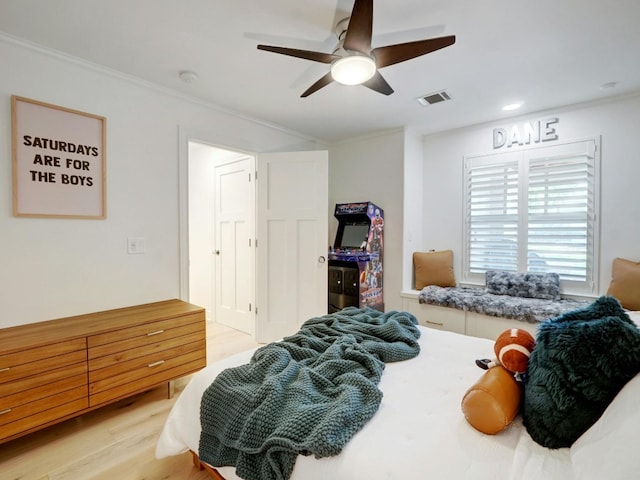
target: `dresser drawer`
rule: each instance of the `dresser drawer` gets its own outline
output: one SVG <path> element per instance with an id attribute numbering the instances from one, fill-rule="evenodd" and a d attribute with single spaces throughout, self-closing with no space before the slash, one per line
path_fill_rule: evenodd
<path id="1" fill-rule="evenodd" d="M 51 371 L 38 373 L 8 382 L 0 385 L 0 406 L 6 408 L 6 403 L 9 398 L 15 398 L 19 395 L 27 401 L 32 398 L 41 398 L 47 395 L 49 388 L 54 394 L 61 390 L 54 386 L 69 379 L 83 378 L 85 387 L 87 384 L 87 366 L 85 361 Z"/>
<path id="2" fill-rule="evenodd" d="M 160 338 L 176 335 L 167 331 L 189 325 L 196 325 L 203 333 L 205 328 L 202 314 L 195 313 L 170 319 L 153 322 L 112 331 L 101 334 L 89 336 L 87 340 L 89 352 L 89 358 L 95 358 L 107 352 L 111 353 L 116 349 L 120 351 L 128 348 L 125 341 L 139 342 L 141 344 L 145 344 L 152 343 Z M 105 346 L 101 349 L 96 347 Z M 108 346 L 110 344 L 118 344 Z"/>
<path id="3" fill-rule="evenodd" d="M 102 363 L 99 361 L 89 361 L 89 381 L 92 391 L 96 388 L 95 383 L 100 382 L 109 381 L 115 384 L 120 383 L 121 379 L 133 375 L 142 377 L 156 371 L 165 370 L 165 364 L 178 359 L 177 357 L 194 352 L 201 358 L 204 345 L 204 339 L 182 344 L 169 349 L 161 350 L 156 349 L 153 345 L 138 348 L 131 352 L 135 357 L 129 360 L 109 364 L 103 368 L 93 369 L 94 363 Z"/>
<path id="4" fill-rule="evenodd" d="M 113 370 L 121 370 L 120 365 L 140 357 L 144 357 L 151 354 L 162 352 L 183 346 L 200 342 L 198 346 L 192 346 L 187 348 L 199 348 L 205 335 L 198 331 L 174 337 L 165 337 L 161 340 L 108 354 L 95 358 L 89 360 L 89 370 L 93 372 L 102 369 L 109 367 Z M 167 355 L 161 355 L 160 361 Z M 118 348 L 122 347 L 118 343 Z"/>
<path id="5" fill-rule="evenodd" d="M 40 373 L 82 362 L 86 362 L 86 338 L 81 338 L 73 340 L 66 341 L 9 354 L 0 355 L 0 384 L 33 375 L 36 372 Z"/>
<path id="6" fill-rule="evenodd" d="M 119 362 L 139 356 L 148 349 L 165 350 L 174 346 L 195 341 L 206 336 L 204 322 L 199 323 L 189 323 L 172 328 L 161 328 L 157 325 L 152 325 L 150 329 L 145 329 L 142 334 L 138 332 L 135 336 L 127 337 L 120 341 L 104 344 L 89 348 L 88 354 L 91 370 L 110 364 Z"/>
<path id="7" fill-rule="evenodd" d="M 166 350 L 152 352 L 128 361 L 122 362 L 117 365 L 95 370 L 89 372 L 89 401 L 91 407 L 119 398 L 143 391 L 162 383 L 194 372 L 206 366 L 205 340 L 203 339 L 194 343 L 190 343 Z"/>
<path id="8" fill-rule="evenodd" d="M 51 415 L 51 411 L 60 407 L 64 408 L 66 404 L 77 402 L 80 408 L 87 408 L 86 394 L 87 395 L 86 377 L 57 382 L 55 394 L 49 390 L 45 396 L 37 396 L 26 401 L 24 397 L 3 399 L 2 403 L 7 404 L 0 409 L 0 423 L 2 434 L 5 434 L 5 425 L 20 419 L 22 428 L 25 422 L 35 424 L 47 422 L 58 418 L 57 414 Z M 36 417 L 40 419 L 36 421 L 27 417 Z"/>
<path id="9" fill-rule="evenodd" d="M 88 407 L 87 393 L 88 387 L 86 353 L 86 342 L 84 338 L 30 349 L 19 353 L 8 354 L 0 356 L 1 365 L 0 374 L 0 439 L 52 422 L 71 415 Z"/>
<path id="10" fill-rule="evenodd" d="M 73 417 L 86 408 L 87 404 L 87 397 L 59 405 L 49 409 L 40 411 L 40 412 L 7 424 L 0 427 L 0 441 L 29 431 L 33 429 L 37 429 L 48 424 L 56 423 L 62 419 Z"/>

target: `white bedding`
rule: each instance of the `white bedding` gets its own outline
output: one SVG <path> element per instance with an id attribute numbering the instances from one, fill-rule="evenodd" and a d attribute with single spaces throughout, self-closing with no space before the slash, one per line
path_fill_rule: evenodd
<path id="1" fill-rule="evenodd" d="M 406 480 L 432 478 L 487 480 L 525 480 L 530 479 L 561 480 L 593 478 L 633 478 L 640 469 L 640 456 L 633 454 L 620 463 L 620 451 L 616 456 L 616 473 L 630 473 L 629 477 L 610 476 L 606 460 L 594 454 L 613 444 L 611 430 L 600 424 L 609 417 L 619 421 L 623 417 L 632 424 L 625 429 L 632 439 L 622 439 L 613 448 L 630 450 L 637 442 L 640 429 L 640 415 L 636 411 L 607 413 L 616 406 L 617 398 L 600 420 L 570 449 L 549 450 L 535 443 L 524 429 L 520 416 L 504 431 L 494 436 L 482 434 L 469 425 L 464 418 L 460 406 L 464 393 L 484 373 L 475 364 L 475 359 L 490 357 L 493 350 L 493 341 L 420 327 L 422 334 L 420 340 L 421 354 L 412 360 L 387 364 L 379 386 L 384 394 L 378 413 L 353 438 L 339 456 L 319 459 L 299 455 L 291 480 L 401 479 Z M 211 365 L 194 376 L 175 403 L 157 443 L 156 456 L 160 458 L 192 450 L 197 453 L 200 433 L 199 409 L 201 395 L 218 373 L 226 368 L 248 362 L 254 351 L 246 351 Z M 621 409 L 630 409 L 640 397 L 640 379 L 637 375 L 624 389 L 625 397 L 618 402 Z M 237 480 L 233 467 L 221 467 L 217 470 L 228 480 Z M 633 312 L 634 320 L 640 324 L 640 312 Z M 602 435 L 607 435 L 607 444 L 603 445 Z"/>

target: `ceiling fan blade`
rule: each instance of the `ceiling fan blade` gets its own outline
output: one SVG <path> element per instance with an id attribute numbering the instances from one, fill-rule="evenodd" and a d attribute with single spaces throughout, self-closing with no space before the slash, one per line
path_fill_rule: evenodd
<path id="1" fill-rule="evenodd" d="M 322 77 L 306 90 L 301 96 L 303 98 L 308 96 L 315 92 L 331 83 L 333 79 L 330 71 Z"/>
<path id="2" fill-rule="evenodd" d="M 377 71 L 371 79 L 361 84 L 377 92 L 386 95 L 391 95 L 394 91 L 390 85 L 386 81 L 378 71 Z"/>
<path id="3" fill-rule="evenodd" d="M 303 38 L 280 35 L 251 32 L 244 32 L 243 37 L 248 39 L 255 40 L 257 44 L 264 42 L 273 45 L 286 45 L 292 48 L 319 51 L 329 51 L 336 46 L 336 38 L 335 34 L 326 36 L 328 37 L 323 41 L 312 40 Z M 435 34 L 414 34 L 412 38 L 423 38 L 432 37 L 443 32 L 438 32 Z M 408 41 L 409 39 L 398 41 L 381 41 L 380 44 L 402 43 L 400 41 Z"/>
<path id="4" fill-rule="evenodd" d="M 381 68 L 408 60 L 449 46 L 455 43 L 455 35 L 448 36 L 431 39 L 417 41 L 375 48 L 371 52 L 375 59 L 377 68 Z"/>
<path id="5" fill-rule="evenodd" d="M 319 52 L 283 47 L 263 45 L 258 45 L 257 49 L 280 54 L 318 62 L 328 64 L 341 57 L 336 55 Z"/>
<path id="6" fill-rule="evenodd" d="M 413 41 L 416 39 L 426 39 L 438 37 L 444 34 L 446 27 L 444 24 L 427 26 L 382 33 L 377 33 L 372 36 L 372 47 L 389 45 L 403 43 Z M 268 43 L 277 44 L 289 44 L 289 41 L 282 41 L 268 40 Z M 295 46 L 299 48 L 313 48 L 307 45 L 303 47 L 299 45 Z M 328 49 L 322 48 L 317 48 L 322 51 Z"/>
<path id="7" fill-rule="evenodd" d="M 357 51 L 365 55 L 369 55 L 371 48 L 373 13 L 373 0 L 355 0 L 354 6 L 351 14 L 344 41 L 343 46 L 346 50 L 352 50 Z"/>

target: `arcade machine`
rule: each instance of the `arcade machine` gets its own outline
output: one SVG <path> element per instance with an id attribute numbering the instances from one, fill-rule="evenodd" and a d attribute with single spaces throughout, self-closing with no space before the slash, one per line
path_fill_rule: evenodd
<path id="1" fill-rule="evenodd" d="M 336 204 L 334 215 L 339 223 L 334 244 L 328 254 L 328 312 L 332 313 L 349 306 L 354 306 L 359 308 L 368 307 L 384 311 L 382 285 L 383 287 L 383 246 L 384 214 L 382 209 L 370 202 Z"/>

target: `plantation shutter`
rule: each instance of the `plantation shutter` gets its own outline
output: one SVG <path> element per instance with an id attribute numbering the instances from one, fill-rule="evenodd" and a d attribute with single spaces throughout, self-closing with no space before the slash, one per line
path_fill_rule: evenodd
<path id="1" fill-rule="evenodd" d="M 595 287 L 596 270 L 597 208 L 597 185 L 596 140 L 588 140 L 489 155 L 465 158 L 465 184 L 464 281 L 483 281 L 486 270 L 500 270 L 514 272 L 557 272 L 562 282 L 576 293 L 591 293 Z"/>
<path id="2" fill-rule="evenodd" d="M 527 233 L 529 270 L 540 270 L 558 273 L 563 280 L 585 282 L 592 281 L 591 271 L 594 254 L 593 232 L 595 219 L 595 142 L 582 142 L 572 145 L 571 151 L 558 152 L 554 155 L 539 155 L 552 152 L 533 152 L 525 158 L 528 163 L 528 181 L 527 200 L 528 210 Z M 544 259 L 544 265 L 531 264 L 537 259 Z"/>
<path id="3" fill-rule="evenodd" d="M 494 158 L 476 158 L 471 160 L 467 170 L 467 218 L 469 245 L 468 250 L 469 268 L 472 273 L 483 273 L 487 270 L 517 271 L 518 212 L 519 168 L 518 157 L 505 159 L 500 156 Z"/>

